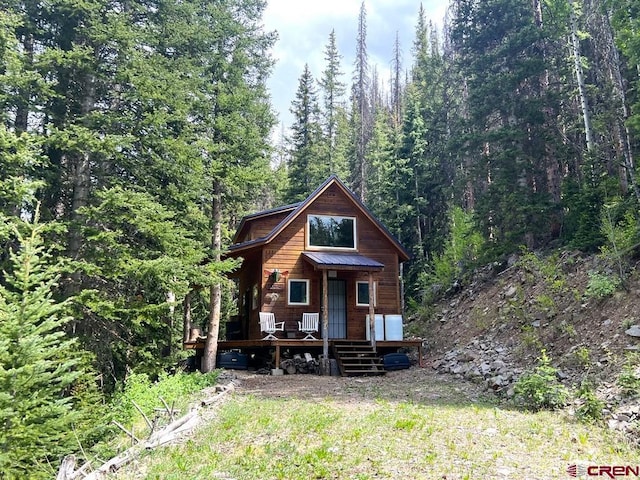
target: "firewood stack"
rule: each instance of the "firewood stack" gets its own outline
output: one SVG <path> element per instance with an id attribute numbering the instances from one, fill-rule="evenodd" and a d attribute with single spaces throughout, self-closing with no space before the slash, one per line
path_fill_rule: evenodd
<path id="1" fill-rule="evenodd" d="M 316 373 L 318 365 L 317 360 L 312 357 L 310 353 L 305 353 L 304 357 L 298 354 L 294 354 L 293 358 L 282 360 L 280 364 L 280 368 L 290 374 L 294 374 L 298 373 L 303 374 L 312 373 Z"/>

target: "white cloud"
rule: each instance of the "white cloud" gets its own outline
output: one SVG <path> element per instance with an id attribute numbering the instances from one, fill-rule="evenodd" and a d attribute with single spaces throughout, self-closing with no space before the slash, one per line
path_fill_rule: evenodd
<path id="1" fill-rule="evenodd" d="M 269 82 L 274 107 L 280 114 L 280 119 L 288 127 L 292 121 L 289 111 L 305 63 L 309 64 L 312 72 L 317 79 L 325 67 L 324 52 L 331 30 L 335 29 L 338 49 L 343 58 L 342 64 L 343 80 L 349 85 L 352 73 L 361 0 L 269 0 L 263 19 L 266 30 L 278 30 L 279 39 L 271 53 L 277 62 Z M 380 77 L 386 82 L 393 53 L 396 32 L 398 32 L 403 53 L 403 66 L 408 69 L 411 59 L 411 52 L 420 3 L 424 6 L 428 20 L 441 25 L 448 1 L 442 0 L 366 0 L 365 5 L 367 13 L 367 45 L 371 64 L 377 64 Z"/>
<path id="2" fill-rule="evenodd" d="M 359 0 L 324 0 L 320 1 L 298 0 L 269 0 L 265 13 L 265 19 L 269 22 L 276 24 L 289 25 L 302 24 L 310 22 L 314 23 L 326 19 L 346 17 L 357 17 L 360 6 Z"/>

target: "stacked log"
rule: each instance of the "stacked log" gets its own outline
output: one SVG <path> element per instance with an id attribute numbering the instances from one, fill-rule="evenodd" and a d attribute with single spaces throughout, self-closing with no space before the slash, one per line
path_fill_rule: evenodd
<path id="1" fill-rule="evenodd" d="M 312 357 L 309 353 L 305 353 L 304 359 L 301 355 L 297 354 L 292 357 L 294 358 L 282 360 L 280 364 L 280 368 L 289 374 L 300 374 L 315 373 L 317 372 L 318 364 L 317 360 Z"/>

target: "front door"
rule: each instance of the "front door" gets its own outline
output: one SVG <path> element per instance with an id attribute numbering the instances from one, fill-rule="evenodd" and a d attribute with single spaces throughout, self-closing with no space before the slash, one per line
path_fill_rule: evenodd
<path id="1" fill-rule="evenodd" d="M 328 335 L 329 339 L 342 339 L 347 338 L 346 319 L 347 321 L 346 304 L 346 283 L 344 280 L 328 279 L 328 318 L 329 328 Z"/>

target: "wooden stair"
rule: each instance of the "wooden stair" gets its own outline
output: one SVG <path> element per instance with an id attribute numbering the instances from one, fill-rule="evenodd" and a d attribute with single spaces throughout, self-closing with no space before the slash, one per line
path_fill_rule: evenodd
<path id="1" fill-rule="evenodd" d="M 333 355 L 337 362 L 340 372 L 342 376 L 361 376 L 382 375 L 386 373 L 383 363 L 369 341 L 354 341 L 342 340 L 333 342 Z"/>

